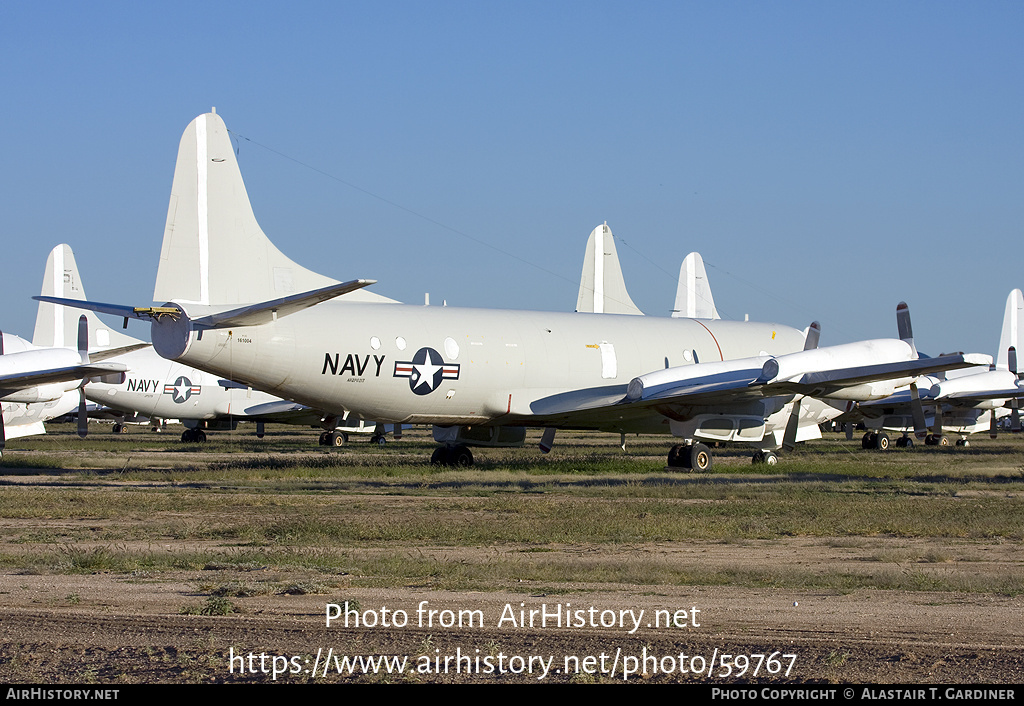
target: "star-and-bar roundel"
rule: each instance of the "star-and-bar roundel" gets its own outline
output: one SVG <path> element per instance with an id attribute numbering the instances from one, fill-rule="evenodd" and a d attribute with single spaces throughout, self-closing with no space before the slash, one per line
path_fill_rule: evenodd
<path id="1" fill-rule="evenodd" d="M 425 347 L 418 350 L 413 357 L 412 361 L 399 361 L 395 363 L 394 377 L 404 377 L 409 378 L 410 389 L 416 394 L 425 395 L 432 392 L 446 379 L 458 380 L 460 371 L 460 363 L 445 363 L 441 355 L 434 349 Z"/>
<path id="2" fill-rule="evenodd" d="M 202 388 L 198 385 L 194 385 L 186 376 L 179 376 L 173 384 L 165 384 L 164 389 L 164 394 L 171 394 L 173 403 L 183 403 L 193 395 L 199 395 Z"/>

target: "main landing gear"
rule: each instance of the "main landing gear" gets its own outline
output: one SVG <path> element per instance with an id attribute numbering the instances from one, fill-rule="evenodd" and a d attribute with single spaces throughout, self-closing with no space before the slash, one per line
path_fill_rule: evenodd
<path id="1" fill-rule="evenodd" d="M 864 436 L 861 443 L 863 449 L 876 449 L 880 451 L 887 451 L 890 447 L 891 442 L 889 436 L 883 432 L 873 432 L 869 431 Z"/>
<path id="2" fill-rule="evenodd" d="M 668 455 L 668 467 L 673 468 L 684 468 L 701 472 L 707 472 L 711 470 L 712 464 L 712 455 L 710 449 L 705 444 L 698 442 L 687 444 L 681 444 L 673 446 Z"/>
<path id="3" fill-rule="evenodd" d="M 206 440 L 206 436 L 204 430 L 193 428 L 186 428 L 181 437 L 181 441 L 187 443 L 204 443 Z"/>
<path id="4" fill-rule="evenodd" d="M 752 459 L 752 464 L 764 464 L 772 466 L 777 465 L 779 460 L 777 454 L 770 450 L 762 450 L 754 453 Z"/>
<path id="5" fill-rule="evenodd" d="M 325 431 L 319 436 L 319 445 L 323 446 L 342 447 L 348 440 L 348 436 L 346 433 L 338 431 L 333 431 L 329 432 Z"/>
<path id="6" fill-rule="evenodd" d="M 473 456 L 469 448 L 464 445 L 460 444 L 453 446 L 441 446 L 436 448 L 432 454 L 430 463 L 435 466 L 468 467 L 473 465 Z"/>

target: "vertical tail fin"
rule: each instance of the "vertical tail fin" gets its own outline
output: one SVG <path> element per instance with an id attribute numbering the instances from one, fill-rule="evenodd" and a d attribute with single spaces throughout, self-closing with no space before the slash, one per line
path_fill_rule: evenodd
<path id="1" fill-rule="evenodd" d="M 46 302 L 39 302 L 32 344 L 42 347 L 73 347 L 78 345 L 79 329 L 79 318 L 82 312 Z M 81 300 L 85 300 L 86 296 L 72 249 L 66 243 L 54 247 L 48 256 L 40 295 Z M 89 332 L 88 349 L 95 352 L 137 344 L 142 342 L 104 325 L 92 312 L 85 312 Z"/>
<path id="2" fill-rule="evenodd" d="M 154 294 L 156 302 L 174 300 L 204 304 L 251 304 L 332 285 L 338 281 L 311 271 L 295 263 L 278 250 L 263 232 L 255 219 L 225 123 L 215 112 L 198 116 L 188 125 L 180 141 Z M 348 300 L 386 302 L 395 301 L 372 293 L 360 291 L 344 295 Z"/>
<path id="3" fill-rule="evenodd" d="M 704 263 L 699 253 L 692 252 L 684 258 L 680 271 L 674 308 L 672 312 L 672 317 L 711 319 L 719 319 L 720 317 L 715 306 Z"/>
<path id="4" fill-rule="evenodd" d="M 996 369 L 1009 370 L 1008 350 L 1011 346 L 1018 351 L 1023 350 L 1021 336 L 1024 332 L 1024 328 L 1021 324 L 1024 316 L 1024 297 L 1020 289 L 1013 289 L 1007 299 L 997 355 Z"/>
<path id="5" fill-rule="evenodd" d="M 606 223 L 596 228 L 591 232 L 587 243 L 576 308 L 576 312 L 644 315 L 631 299 L 626 288 L 611 230 Z"/>

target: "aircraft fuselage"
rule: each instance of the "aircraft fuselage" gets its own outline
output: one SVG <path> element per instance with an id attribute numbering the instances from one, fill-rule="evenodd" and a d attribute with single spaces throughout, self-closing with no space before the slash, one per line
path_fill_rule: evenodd
<path id="1" fill-rule="evenodd" d="M 564 410 L 577 399 L 582 405 L 604 394 L 610 402 L 621 398 L 632 377 L 669 367 L 767 354 L 776 355 L 802 350 L 804 334 L 789 327 L 772 324 L 566 313 L 471 309 L 330 301 L 260 326 L 194 331 L 187 321 L 154 323 L 154 344 L 159 354 L 317 408 L 344 409 L 368 418 L 392 423 L 560 425 L 552 410 Z M 646 410 L 642 419 L 580 421 L 579 415 L 564 426 L 627 431 L 667 431 L 667 427 L 652 428 L 652 415 Z"/>

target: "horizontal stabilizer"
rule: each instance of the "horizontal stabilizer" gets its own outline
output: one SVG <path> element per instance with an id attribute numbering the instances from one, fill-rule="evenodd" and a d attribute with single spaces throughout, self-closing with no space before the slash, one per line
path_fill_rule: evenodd
<path id="1" fill-rule="evenodd" d="M 377 281 L 360 279 L 334 285 L 273 300 L 218 313 L 213 313 L 193 319 L 193 327 L 221 328 L 239 326 L 255 326 L 263 324 L 373 284 Z"/>
<path id="2" fill-rule="evenodd" d="M 269 301 L 224 311 L 212 311 L 215 307 L 203 306 L 188 306 L 198 316 L 192 320 L 193 327 L 220 328 L 232 326 L 254 326 L 266 323 L 373 284 L 377 281 L 361 279 L 338 284 Z M 156 321 L 164 317 L 178 319 L 183 311 L 175 306 L 151 307 L 138 307 L 42 296 L 36 296 L 37 300 L 128 318 Z"/>

